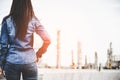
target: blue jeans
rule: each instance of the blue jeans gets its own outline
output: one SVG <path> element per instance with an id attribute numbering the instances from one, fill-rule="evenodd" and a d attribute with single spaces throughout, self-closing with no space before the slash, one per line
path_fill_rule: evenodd
<path id="1" fill-rule="evenodd" d="M 35 62 L 34 63 L 26 64 L 14 64 L 7 62 L 5 66 L 5 76 L 7 80 L 20 80 L 22 74 L 23 79 L 21 80 L 38 80 L 38 75 L 37 66 Z"/>

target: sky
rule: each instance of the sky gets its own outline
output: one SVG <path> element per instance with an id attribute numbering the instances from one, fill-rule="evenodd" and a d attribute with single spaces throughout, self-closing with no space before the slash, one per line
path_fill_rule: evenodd
<path id="1" fill-rule="evenodd" d="M 48 51 L 43 55 L 42 60 L 44 62 L 48 64 L 49 65 L 56 65 L 56 54 L 57 54 L 56 50 L 57 30 L 61 30 L 60 39 L 61 65 L 69 66 L 71 63 L 71 52 L 73 49 L 74 55 L 74 60 L 76 64 L 77 62 L 77 41 L 79 41 L 81 45 L 82 62 L 84 65 L 84 59 L 86 54 L 88 58 L 88 62 L 93 63 L 94 61 L 94 55 L 96 51 L 98 54 L 98 59 L 99 63 L 105 63 L 107 59 L 107 50 L 109 47 L 110 42 L 112 42 L 113 54 L 114 55 L 120 55 L 120 40 L 119 36 L 120 32 L 120 1 L 118 0 L 32 0 L 34 9 L 36 15 L 44 26 L 50 35 L 51 37 L 52 42 L 48 49 Z M 0 24 L 1 22 L 3 17 L 9 13 L 10 8 L 12 1 L 13 0 L 0 0 Z M 35 41 L 34 46 L 35 48 L 40 47 L 42 41 L 40 39 L 36 34 L 35 36 Z"/>

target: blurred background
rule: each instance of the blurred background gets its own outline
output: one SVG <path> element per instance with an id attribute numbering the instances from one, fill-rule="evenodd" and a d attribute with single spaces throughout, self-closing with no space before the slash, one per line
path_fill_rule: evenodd
<path id="1" fill-rule="evenodd" d="M 117 65 L 117 69 L 119 67 L 120 55 L 120 36 L 119 38 L 120 30 L 120 1 L 118 0 L 32 0 L 34 9 L 36 15 L 39 19 L 50 35 L 52 40 L 52 42 L 48 49 L 48 50 L 42 57 L 40 61 L 40 67 L 44 67 L 46 66 L 52 68 L 50 67 L 65 68 L 96 68 L 100 66 L 98 65 L 104 66 L 102 67 L 112 68 L 113 65 Z M 3 17 L 9 14 L 10 9 L 12 1 L 13 0 L 0 0 L 0 24 L 2 21 Z M 42 42 L 42 41 L 39 36 L 35 34 L 35 40 L 34 47 L 36 51 L 41 46 Z"/>

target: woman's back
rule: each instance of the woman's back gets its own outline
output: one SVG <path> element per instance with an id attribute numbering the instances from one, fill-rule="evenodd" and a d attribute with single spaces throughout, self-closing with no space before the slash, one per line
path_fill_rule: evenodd
<path id="1" fill-rule="evenodd" d="M 23 76 L 23 80 L 37 80 L 37 67 L 36 63 L 42 55 L 42 54 L 46 52 L 48 47 L 50 43 L 50 38 L 47 32 L 44 27 L 43 27 L 39 21 L 35 16 L 32 7 L 31 0 L 13 0 L 12 6 L 11 7 L 10 14 L 6 17 L 3 19 L 1 31 L 0 44 L 1 42 L 1 60 L 0 60 L 2 63 L 2 68 L 3 70 L 5 66 L 5 71 L 6 79 L 9 80 L 20 80 L 21 72 Z M 33 48 L 34 41 L 34 32 L 35 32 L 40 36 L 43 41 L 42 45 L 38 50 L 35 54 L 35 52 Z"/>
<path id="2" fill-rule="evenodd" d="M 9 39 L 5 38 L 7 37 L 2 38 L 4 42 L 9 44 L 10 45 L 9 48 L 8 52 L 7 56 L 8 55 L 6 59 L 8 59 L 6 60 L 12 63 L 19 64 L 25 64 L 33 62 L 37 59 L 36 58 L 35 52 L 33 48 L 33 42 L 34 44 L 33 40 L 34 38 L 33 34 L 35 31 L 38 35 L 43 36 L 40 34 L 44 34 L 44 33 L 47 35 L 44 35 L 44 40 L 47 39 L 45 40 L 49 40 L 49 36 L 45 33 L 47 33 L 44 29 L 44 27 L 40 24 L 39 20 L 35 17 L 32 18 L 29 23 L 28 26 L 27 32 L 24 38 L 24 39 L 15 38 L 15 32 L 16 34 L 15 27 L 16 25 L 15 24 L 11 17 L 10 15 L 7 19 L 6 17 L 6 20 L 2 22 L 7 26 L 5 26 L 7 30 L 7 33 L 5 34 L 8 34 Z"/>

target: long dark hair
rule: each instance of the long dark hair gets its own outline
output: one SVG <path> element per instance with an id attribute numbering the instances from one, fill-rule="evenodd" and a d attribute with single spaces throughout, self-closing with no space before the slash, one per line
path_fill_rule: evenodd
<path id="1" fill-rule="evenodd" d="M 11 16 L 16 26 L 16 34 L 15 38 L 18 38 L 22 40 L 22 38 L 23 40 L 25 36 L 27 31 L 29 21 L 31 20 L 34 15 L 34 13 L 32 5 L 31 0 L 13 0 L 10 12 L 9 16 Z"/>

